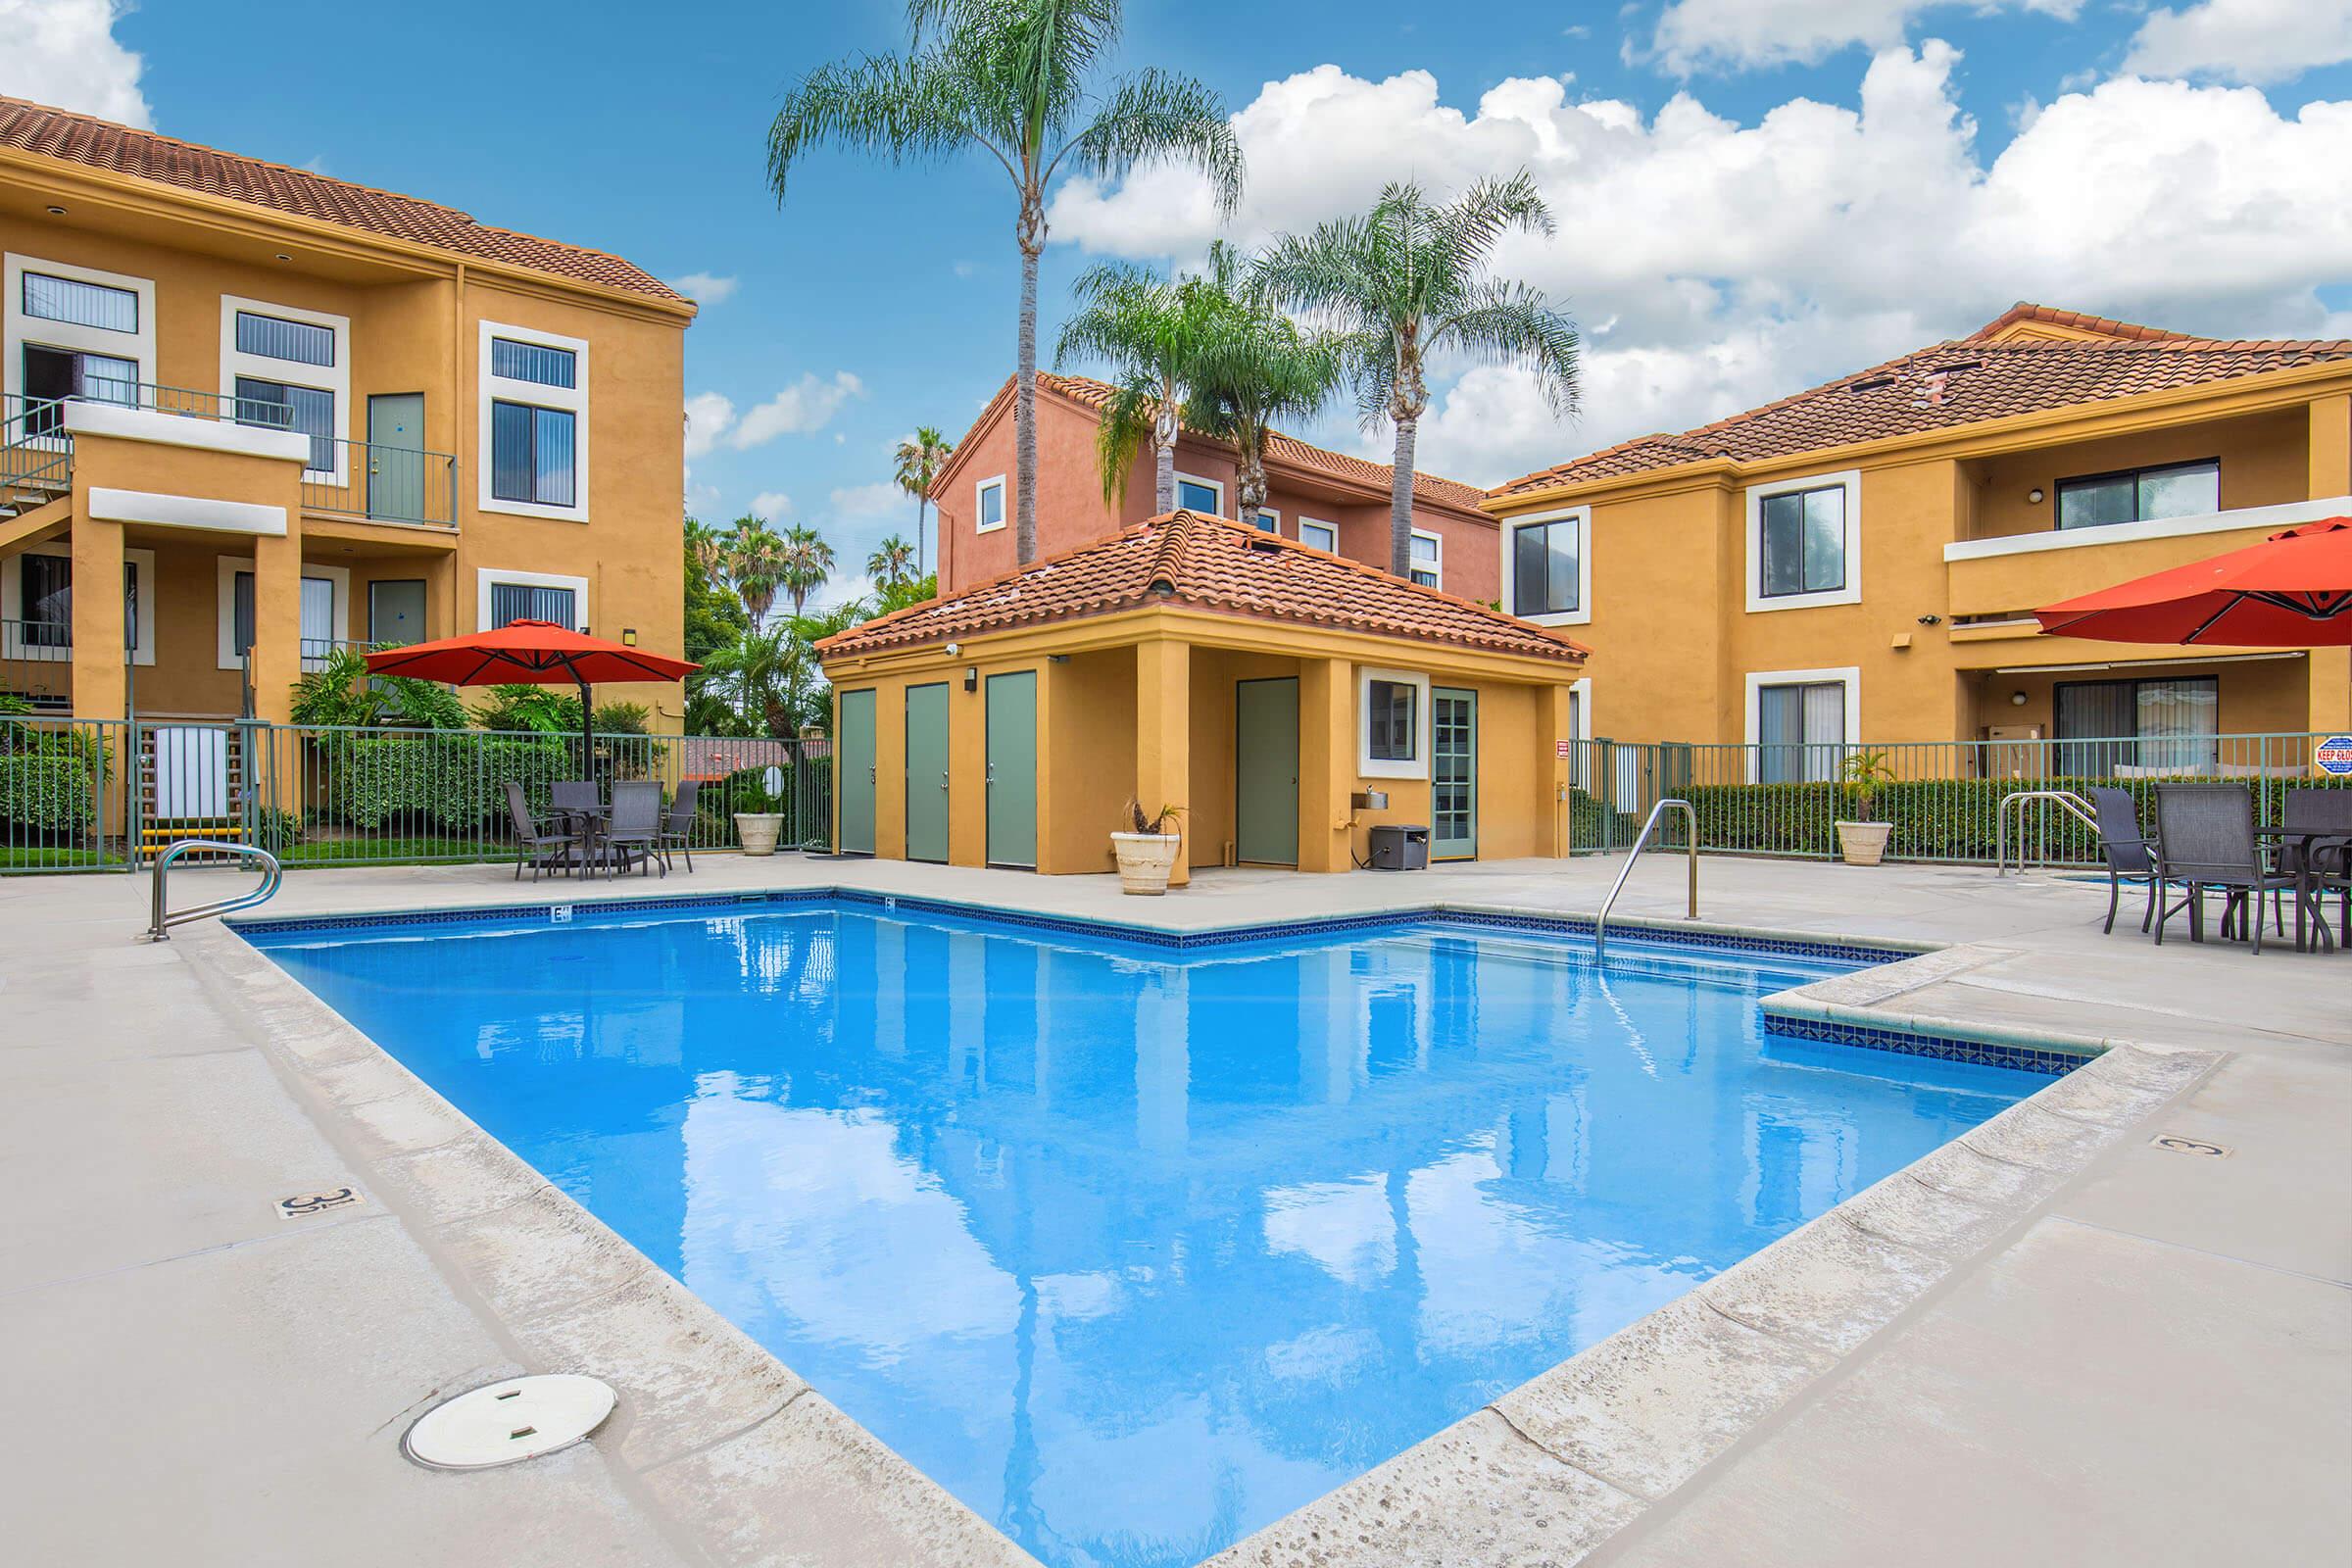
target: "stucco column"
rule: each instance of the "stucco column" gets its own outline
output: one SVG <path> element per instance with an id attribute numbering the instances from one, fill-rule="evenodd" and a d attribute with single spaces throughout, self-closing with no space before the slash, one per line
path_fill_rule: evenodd
<path id="1" fill-rule="evenodd" d="M 79 494 L 71 532 L 72 636 L 72 712 L 79 718 L 121 718 L 125 714 L 126 615 L 123 528 L 120 523 L 91 519 Z M 151 618 L 155 614 L 158 584 L 143 581 L 137 585 Z"/>
<path id="2" fill-rule="evenodd" d="M 1190 807 L 1190 644 L 1173 639 L 1155 638 L 1139 643 L 1136 652 L 1137 687 L 1137 766 L 1135 798 L 1149 813 L 1164 805 Z M 1170 878 L 1171 885 L 1188 884 L 1192 840 L 1189 812 L 1182 819 L 1186 829 Z"/>
<path id="3" fill-rule="evenodd" d="M 1569 803 L 1573 764 L 1570 759 L 1559 755 L 1558 741 L 1574 739 L 1572 687 L 1560 683 L 1539 693 L 1538 710 L 1539 716 L 1535 780 L 1539 853 L 1555 858 L 1566 858 L 1573 849 L 1572 814 Z"/>
<path id="4" fill-rule="evenodd" d="M 2309 703 L 2306 721 L 2310 729 L 2333 734 L 2352 732 L 2352 651 L 2342 647 L 2313 649 L 2309 659 Z"/>
<path id="5" fill-rule="evenodd" d="M 256 717 L 280 724 L 290 720 L 293 688 L 301 673 L 300 625 L 301 564 L 299 539 L 291 537 L 257 536 L 254 541 L 254 624 L 250 665 Z"/>
<path id="6" fill-rule="evenodd" d="M 2352 393 L 2316 399 L 2309 405 L 2309 498 L 2318 499 L 2352 494 Z"/>
<path id="7" fill-rule="evenodd" d="M 1355 786 L 1352 712 L 1352 664 L 1347 660 L 1301 658 L 1298 670 L 1299 775 L 1298 867 L 1301 871 L 1334 872 L 1350 870 L 1349 799 Z"/>

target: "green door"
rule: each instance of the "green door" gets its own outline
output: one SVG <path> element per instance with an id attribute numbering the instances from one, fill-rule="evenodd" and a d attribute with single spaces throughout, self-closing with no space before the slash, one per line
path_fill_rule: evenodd
<path id="1" fill-rule="evenodd" d="M 425 641 L 426 582 L 421 579 L 379 579 L 368 584 L 367 636 L 371 644 L 402 646 Z"/>
<path id="2" fill-rule="evenodd" d="M 1037 835 L 1036 752 L 1036 672 L 1023 671 L 990 676 L 986 684 L 987 861 L 993 865 L 1035 867 Z"/>
<path id="3" fill-rule="evenodd" d="M 945 863 L 949 854 L 949 687 L 944 683 L 908 687 L 905 694 L 906 755 L 906 858 Z"/>
<path id="4" fill-rule="evenodd" d="M 421 394 L 372 395 L 368 400 L 368 443 L 367 469 L 367 509 L 368 516 L 413 521 L 454 521 L 447 515 L 428 516 L 423 450 L 423 398 Z"/>
<path id="5" fill-rule="evenodd" d="M 1476 750 L 1477 746 L 1476 694 L 1469 690 L 1439 688 L 1432 691 L 1432 826 L 1430 851 L 1432 859 L 1474 858 L 1477 852 Z"/>
<path id="6" fill-rule="evenodd" d="M 1236 685 L 1236 857 L 1243 862 L 1297 865 L 1298 846 L 1298 691 L 1296 677 L 1242 680 Z"/>
<path id="7" fill-rule="evenodd" d="M 837 740 L 840 841 L 841 853 L 872 855 L 875 849 L 876 751 L 876 693 L 871 689 L 841 692 Z"/>

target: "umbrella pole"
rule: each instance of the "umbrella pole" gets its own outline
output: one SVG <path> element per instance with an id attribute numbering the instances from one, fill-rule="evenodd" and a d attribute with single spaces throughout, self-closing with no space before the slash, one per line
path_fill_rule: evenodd
<path id="1" fill-rule="evenodd" d="M 574 675 L 582 707 L 583 778 L 595 782 L 594 758 L 592 691 L 590 684 Z"/>

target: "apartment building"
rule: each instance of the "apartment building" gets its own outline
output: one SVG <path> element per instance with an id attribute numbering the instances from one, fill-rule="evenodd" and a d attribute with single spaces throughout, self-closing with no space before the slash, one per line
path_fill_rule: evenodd
<path id="1" fill-rule="evenodd" d="M 2214 762 L 2217 736 L 2352 728 L 2352 657 L 2344 648 L 2278 650 L 2152 647 L 2040 636 L 2033 608 L 2256 542 L 2284 526 L 2352 511 L 2352 341 L 2219 341 L 2023 303 L 1977 331 L 1687 432 L 1641 437 L 1498 486 L 1485 504 L 1498 521 L 1498 577 L 1503 609 L 1570 633 L 1594 656 L 1576 699 L 1576 733 L 1621 740 L 1761 744 L 1764 778 L 1825 776 L 1844 744 L 1909 741 L 2082 741 L 2052 754 L 2062 771 L 2188 770 Z"/>
<path id="2" fill-rule="evenodd" d="M 1086 377 L 1041 372 L 1038 377 L 1038 555 L 1041 560 L 1130 528 L 1154 513 L 1153 456 L 1148 448 L 1138 456 L 1121 495 L 1105 499 L 1097 454 L 1097 431 L 1116 389 Z M 1268 442 L 1265 530 L 1353 560 L 1386 566 L 1390 559 L 1391 467 L 1275 433 Z M 960 442 L 935 484 L 941 588 L 951 593 L 1014 568 L 1014 382 L 1009 376 Z M 1482 511 L 1483 491 L 1451 480 L 1419 473 L 1414 487 L 1413 581 L 1484 603 L 1497 592 L 1494 520 Z M 1237 455 L 1230 444 L 1187 428 L 1178 435 L 1178 508 L 1210 515 L 1239 516 Z"/>
<path id="3" fill-rule="evenodd" d="M 0 690 L 79 717 L 286 717 L 294 682 L 337 644 L 420 641 L 535 616 L 676 654 L 683 635 L 679 519 L 683 335 L 695 307 L 638 267 L 602 252 L 489 226 L 450 208 L 16 100 L 0 99 L 0 250 L 5 259 L 0 421 Z M 599 696 L 646 703 L 665 731 L 680 725 L 675 687 L 612 688 Z"/>

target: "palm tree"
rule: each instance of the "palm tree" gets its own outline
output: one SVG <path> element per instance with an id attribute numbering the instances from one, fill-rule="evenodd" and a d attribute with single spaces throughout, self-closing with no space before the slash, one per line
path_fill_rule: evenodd
<path id="1" fill-rule="evenodd" d="M 763 625 L 782 584 L 785 540 L 768 525 L 767 519 L 749 514 L 738 517 L 730 527 L 723 567 L 755 628 Z"/>
<path id="2" fill-rule="evenodd" d="M 1104 498 L 1115 500 L 1123 493 L 1135 455 L 1149 438 L 1154 457 L 1154 514 L 1175 509 L 1175 449 L 1180 429 L 1180 411 L 1192 389 L 1194 366 L 1205 346 L 1217 310 L 1212 294 L 1190 281 L 1172 282 L 1124 264 L 1103 264 L 1088 270 L 1072 288 L 1080 309 L 1065 322 L 1056 346 L 1056 363 L 1078 356 L 1106 362 L 1116 393 L 1098 424 L 1098 455 Z"/>
<path id="3" fill-rule="evenodd" d="M 710 651 L 702 663 L 703 691 L 718 696 L 760 733 L 783 737 L 797 732 L 796 695 L 807 682 L 810 654 L 806 640 L 796 636 L 792 622 L 752 625 L 729 642 Z"/>
<path id="4" fill-rule="evenodd" d="M 896 534 L 885 538 L 867 559 L 865 569 L 879 591 L 886 593 L 893 591 L 916 575 L 914 566 L 915 549 Z"/>
<path id="5" fill-rule="evenodd" d="M 835 562 L 834 550 L 817 531 L 805 525 L 795 524 L 784 531 L 777 574 L 778 584 L 791 601 L 791 613 L 796 619 L 802 615 L 808 598 L 828 580 Z"/>
<path id="6" fill-rule="evenodd" d="M 927 513 L 933 485 L 955 446 L 935 427 L 920 426 L 911 438 L 902 441 L 897 448 L 896 481 L 902 490 L 918 499 L 918 528 L 914 548 L 914 573 L 919 576 L 924 570 L 924 543 L 928 528 Z"/>
<path id="7" fill-rule="evenodd" d="M 1086 90 L 1090 78 L 1119 41 L 1124 0 L 909 0 L 910 52 L 829 64 L 806 75 L 788 94 L 768 132 L 768 179 L 780 203 L 790 171 L 810 149 L 829 144 L 878 151 L 895 162 L 936 161 L 974 146 L 993 156 L 1015 186 L 1018 204 L 1014 235 L 1022 263 L 1015 385 L 1016 561 L 1035 559 L 1037 452 L 1035 407 L 1038 263 L 1047 238 L 1046 192 L 1058 173 L 1114 181 L 1143 166 L 1171 162 L 1201 172 L 1225 215 L 1239 203 L 1244 161 L 1220 97 L 1192 77 L 1150 68 L 1112 80 L 1099 96 Z"/>
<path id="8" fill-rule="evenodd" d="M 1185 416 L 1196 428 L 1233 442 L 1238 456 L 1238 515 L 1254 527 L 1266 501 L 1265 448 L 1275 420 L 1312 418 L 1321 411 L 1343 379 L 1346 367 L 1339 343 L 1326 334 L 1308 332 L 1275 307 L 1248 277 L 1238 251 L 1218 240 L 1193 286 L 1215 304 L 1209 327 L 1193 366 L 1192 396 Z"/>
<path id="9" fill-rule="evenodd" d="M 1304 236 L 1283 236 L 1261 262 L 1260 276 L 1275 298 L 1340 328 L 1367 428 L 1386 418 L 1395 426 L 1391 571 L 1409 576 L 1413 463 L 1418 421 L 1427 406 L 1426 360 L 1441 352 L 1477 361 L 1526 365 L 1555 416 L 1572 416 L 1578 405 L 1578 338 L 1573 324 L 1538 288 L 1489 275 L 1487 257 L 1507 230 L 1552 234 L 1552 218 L 1525 170 L 1508 178 L 1482 178 L 1450 204 L 1435 204 L 1416 182 L 1391 183 L 1366 215 L 1325 222 Z"/>

